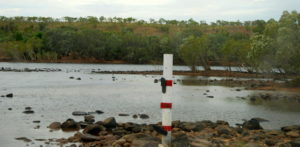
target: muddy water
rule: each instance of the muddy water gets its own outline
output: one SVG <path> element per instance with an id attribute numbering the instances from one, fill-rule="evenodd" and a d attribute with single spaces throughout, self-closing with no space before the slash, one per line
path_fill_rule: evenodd
<path id="1" fill-rule="evenodd" d="M 29 145 L 34 147 L 42 143 L 45 147 L 44 142 L 34 141 L 34 144 L 15 140 L 16 137 L 26 137 L 30 139 L 42 139 L 66 137 L 73 135 L 73 133 L 64 133 L 60 131 L 51 132 L 45 127 L 54 121 L 64 121 L 68 118 L 72 118 L 78 121 L 84 120 L 81 116 L 72 116 L 73 111 L 88 111 L 102 110 L 105 114 L 95 115 L 97 120 L 102 120 L 111 116 L 116 117 L 118 122 L 155 123 L 161 120 L 161 113 L 159 108 L 159 104 L 161 99 L 161 91 L 159 83 L 154 83 L 153 80 L 161 77 L 156 75 L 122 75 L 100 74 L 90 74 L 89 70 L 95 69 L 97 65 L 81 64 L 44 64 L 48 67 L 58 68 L 63 65 L 67 69 L 60 72 L 0 72 L 0 95 L 4 95 L 10 93 L 14 93 L 14 98 L 0 98 L 0 128 L 1 133 L 0 140 L 0 146 L 4 146 L 8 147 Z M 270 121 L 262 124 L 265 129 L 278 129 L 282 126 L 288 125 L 299 124 L 300 120 L 300 103 L 285 101 L 274 101 L 255 103 L 239 98 L 258 93 L 265 93 L 265 91 L 254 91 L 248 90 L 236 91 L 237 88 L 244 89 L 241 87 L 203 86 L 195 85 L 185 85 L 180 82 L 174 85 L 173 98 L 174 107 L 173 114 L 173 120 L 191 121 L 208 120 L 223 120 L 228 121 L 232 126 L 236 123 L 242 123 L 242 119 L 249 119 L 253 117 L 261 117 Z M 135 119 L 131 117 L 119 117 L 118 113 L 126 113 L 131 115 L 141 113 L 149 114 L 150 118 L 145 120 Z M 36 112 L 33 114 L 24 114 L 22 113 L 28 105 Z M 19 65 L 14 62 L 14 66 L 34 68 L 36 64 L 25 64 Z M 142 71 L 143 66 L 134 67 L 117 65 L 124 69 L 135 68 Z M 196 77 L 175 76 L 175 79 L 188 79 L 190 80 Z M 71 76 L 80 78 L 82 80 L 70 79 Z M 40 124 L 33 123 L 34 120 L 41 120 Z M 79 72 L 74 72 L 76 69 L 86 69 Z M 34 129 L 37 125 L 41 125 L 39 129 Z M 214 96 L 214 98 L 207 98 L 207 96 Z M 44 68 L 39 63 L 40 68 Z M 116 77 L 114 81 L 112 77 Z M 8 108 L 12 108 L 11 112 Z"/>

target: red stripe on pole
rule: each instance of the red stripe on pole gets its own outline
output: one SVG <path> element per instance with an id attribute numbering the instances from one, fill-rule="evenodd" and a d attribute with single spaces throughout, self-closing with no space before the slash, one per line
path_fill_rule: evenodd
<path id="1" fill-rule="evenodd" d="M 160 107 L 163 109 L 164 108 L 170 108 L 171 110 L 172 106 L 172 103 L 161 103 Z"/>
<path id="2" fill-rule="evenodd" d="M 166 86 L 172 86 L 173 82 L 172 80 L 166 80 Z"/>
<path id="3" fill-rule="evenodd" d="M 166 131 L 171 131 L 172 130 L 172 126 L 162 126 L 162 128 Z"/>

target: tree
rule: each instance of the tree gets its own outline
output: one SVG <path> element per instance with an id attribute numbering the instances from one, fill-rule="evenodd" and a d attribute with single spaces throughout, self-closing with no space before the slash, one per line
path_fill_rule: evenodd
<path id="1" fill-rule="evenodd" d="M 192 71 L 194 72 L 197 70 L 196 67 L 197 65 L 201 64 L 204 68 L 204 70 L 210 70 L 210 67 L 208 63 L 209 48 L 208 47 L 208 38 L 207 36 L 199 37 L 189 36 L 191 37 L 186 38 L 180 48 L 179 53 L 180 56 L 187 65 L 190 66 Z"/>

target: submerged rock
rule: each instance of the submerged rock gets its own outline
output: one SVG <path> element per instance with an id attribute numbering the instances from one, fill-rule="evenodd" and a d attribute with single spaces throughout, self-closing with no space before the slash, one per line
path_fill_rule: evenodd
<path id="1" fill-rule="evenodd" d="M 11 98 L 13 97 L 13 93 L 10 93 L 6 95 L 6 97 Z"/>
<path id="2" fill-rule="evenodd" d="M 150 117 L 146 114 L 139 114 L 139 117 L 142 119 L 148 119 Z"/>
<path id="3" fill-rule="evenodd" d="M 125 114 L 121 113 L 122 114 L 118 114 L 118 116 L 131 116 L 129 114 Z"/>
<path id="4" fill-rule="evenodd" d="M 25 114 L 33 114 L 35 112 L 32 110 L 26 110 L 22 112 Z"/>
<path id="5" fill-rule="evenodd" d="M 72 115 L 77 116 L 82 116 L 87 115 L 87 112 L 79 111 L 76 111 L 72 112 Z"/>
<path id="6" fill-rule="evenodd" d="M 84 117 L 84 121 L 88 123 L 92 123 L 95 122 L 95 117 L 92 115 L 85 115 Z"/>
<path id="7" fill-rule="evenodd" d="M 31 142 L 32 140 L 25 137 L 19 137 L 14 139 L 19 140 L 26 142 Z"/>

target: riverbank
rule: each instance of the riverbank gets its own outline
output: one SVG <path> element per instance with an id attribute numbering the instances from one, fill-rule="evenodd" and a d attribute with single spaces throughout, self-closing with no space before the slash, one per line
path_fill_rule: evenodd
<path id="1" fill-rule="evenodd" d="M 288 126 L 283 127 L 279 130 L 264 130 L 259 123 L 263 122 L 267 123 L 268 120 L 260 118 L 253 118 L 249 120 L 245 120 L 243 124 L 236 124 L 236 126 L 230 126 L 228 122 L 220 120 L 214 122 L 207 120 L 195 122 L 191 122 L 173 121 L 172 124 L 172 145 L 175 147 L 186 147 L 190 146 L 195 147 L 226 146 L 233 147 L 254 147 L 276 146 L 285 147 L 296 147 L 300 146 L 300 125 Z M 66 138 L 39 139 L 34 141 L 42 141 L 46 144 L 56 145 L 61 146 L 68 145 L 71 147 L 83 146 L 82 147 L 98 146 L 105 147 L 157 147 L 161 142 L 161 138 L 164 132 L 161 128 L 161 123 L 151 124 L 138 124 L 129 122 L 127 123 L 117 123 L 113 116 L 102 121 L 96 121 L 92 115 L 85 115 L 83 118 L 84 121 L 77 122 L 72 119 L 68 119 L 64 122 L 53 122 L 47 127 L 52 131 L 63 131 L 74 132 L 74 135 Z M 30 138 L 20 137 L 23 141 L 27 141 L 27 143 L 33 142 Z"/>

